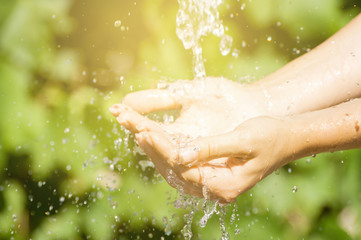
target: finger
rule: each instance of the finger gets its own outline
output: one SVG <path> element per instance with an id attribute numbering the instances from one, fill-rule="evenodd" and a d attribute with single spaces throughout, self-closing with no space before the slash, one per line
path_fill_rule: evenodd
<path id="1" fill-rule="evenodd" d="M 179 183 L 172 179 L 171 180 L 172 175 L 170 173 L 170 166 L 167 162 L 165 158 L 160 154 L 158 150 L 153 147 L 153 144 L 148 132 L 143 132 L 141 133 L 135 134 L 135 136 L 139 145 L 147 155 L 151 159 L 155 166 L 157 170 L 167 181 L 172 187 L 177 188 L 178 188 Z"/>
<path id="2" fill-rule="evenodd" d="M 139 145 L 143 150 L 151 159 L 155 166 L 157 170 L 167 181 L 171 186 L 177 189 L 181 188 L 187 193 L 192 195 L 201 197 L 201 193 L 200 188 L 193 184 L 187 184 L 183 181 L 180 180 L 178 176 L 174 177 L 175 173 L 167 162 L 164 156 L 160 155 L 158 148 L 154 148 L 153 142 L 149 136 L 149 132 L 143 132 L 135 135 Z M 193 175 L 199 175 L 199 171 L 193 171 Z M 153 136 L 153 140 L 157 137 Z M 173 174 L 169 174 L 172 170 Z M 197 168 L 193 169 L 194 170 Z"/>
<path id="3" fill-rule="evenodd" d="M 117 115 L 117 119 L 120 124 L 132 132 L 133 134 L 145 131 L 158 131 L 162 132 L 163 131 L 159 123 L 153 121 L 141 115 L 132 109 L 128 106 L 121 104 L 116 104 L 111 107 L 111 111 L 115 117 Z"/>
<path id="4" fill-rule="evenodd" d="M 224 157 L 235 157 L 240 158 L 247 159 L 252 151 L 251 151 L 244 146 L 242 146 L 241 139 L 238 134 L 236 130 L 231 132 L 221 135 L 209 137 L 199 138 L 187 144 L 187 146 L 179 150 L 179 163 L 189 166 L 193 166 L 195 164 L 203 163 L 213 159 Z"/>
<path id="5" fill-rule="evenodd" d="M 110 113 L 111 112 L 113 116 L 117 117 L 120 113 L 120 112 L 124 110 L 124 109 L 121 104 L 113 104 L 109 109 Z"/>
<path id="6" fill-rule="evenodd" d="M 135 134 L 135 137 L 138 143 L 140 148 L 146 153 L 148 157 L 150 157 L 158 171 L 162 174 L 166 174 L 168 167 L 167 163 L 162 156 L 159 155 L 157 151 L 155 151 L 152 145 L 152 142 L 149 136 L 149 132 L 141 132 L 143 133 L 139 133 Z"/>
<path id="7" fill-rule="evenodd" d="M 178 154 L 178 148 L 176 144 L 170 140 L 170 136 L 167 134 L 163 132 L 159 132 L 151 131 L 153 132 L 148 132 L 149 140 L 151 141 L 150 143 L 152 146 L 155 152 L 165 160 L 169 165 L 173 166 L 177 164 L 178 164 L 179 159 Z"/>
<path id="8" fill-rule="evenodd" d="M 203 165 L 198 167 L 198 171 L 193 167 L 187 171 L 182 174 L 186 181 L 191 182 L 197 185 L 202 186 L 202 194 L 205 199 L 209 199 L 213 201 L 218 201 L 222 203 L 228 203 L 234 200 L 239 194 L 236 187 L 239 183 L 238 178 L 234 176 L 233 172 L 230 168 L 224 167 L 216 167 L 208 165 Z"/>
<path id="9" fill-rule="evenodd" d="M 125 96 L 122 102 L 123 103 L 131 107 L 136 111 L 142 114 L 158 111 L 165 110 L 180 108 L 181 106 L 181 101 L 179 97 L 168 90 L 154 89 L 152 90 L 147 90 L 131 93 Z"/>

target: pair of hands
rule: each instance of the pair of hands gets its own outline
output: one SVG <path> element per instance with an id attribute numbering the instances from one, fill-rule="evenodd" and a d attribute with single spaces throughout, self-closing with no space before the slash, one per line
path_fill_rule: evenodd
<path id="1" fill-rule="evenodd" d="M 208 78 L 203 80 L 181 81 L 169 85 L 163 89 L 148 90 L 131 93 L 124 98 L 122 104 L 115 104 L 110 109 L 111 113 L 117 118 L 118 122 L 134 134 L 140 147 L 152 159 L 156 168 L 171 186 L 180 189 L 189 194 L 223 202 L 229 202 L 234 201 L 236 197 L 254 186 L 259 181 L 288 162 L 291 157 L 286 121 L 278 118 L 268 117 L 266 105 L 261 94 L 250 85 L 241 85 L 222 78 Z M 173 122 L 162 123 L 153 121 L 142 115 L 151 112 L 181 108 L 180 116 Z"/>
<path id="2" fill-rule="evenodd" d="M 301 157 L 322 152 L 361 147 L 361 133 L 359 124 L 361 120 L 361 97 L 360 78 L 361 48 L 360 41 L 361 13 L 338 32 L 316 48 L 291 62 L 280 69 L 254 84 L 242 85 L 220 78 L 209 78 L 201 80 L 183 81 L 168 85 L 165 89 L 150 90 L 137 92 L 127 95 L 121 104 L 114 105 L 110 110 L 120 123 L 135 135 L 139 145 L 153 161 L 157 169 L 172 186 L 183 189 L 187 193 L 225 202 L 233 201 L 238 195 L 248 190 L 263 178 L 288 162 Z M 181 109 L 181 113 L 174 123 L 161 123 L 152 121 L 140 114 L 170 109 Z M 264 117 L 277 115 L 281 118 Z"/>

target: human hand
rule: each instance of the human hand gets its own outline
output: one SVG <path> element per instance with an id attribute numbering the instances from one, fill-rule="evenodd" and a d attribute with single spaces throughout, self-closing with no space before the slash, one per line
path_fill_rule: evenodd
<path id="1" fill-rule="evenodd" d="M 166 132 L 159 123 L 150 120 L 142 116 L 127 106 L 118 104 L 113 106 L 112 111 L 122 125 L 134 133 L 139 145 L 153 161 L 157 169 L 171 186 L 183 189 L 185 193 L 223 202 L 233 202 L 237 196 L 249 189 L 266 176 L 286 163 L 291 157 L 287 134 L 288 128 L 284 126 L 283 120 L 266 117 L 261 117 L 249 120 L 242 124 L 233 131 L 217 136 L 203 137 L 188 141 Z"/>
<path id="2" fill-rule="evenodd" d="M 248 118 L 265 114 L 266 111 L 264 105 L 260 100 L 259 92 L 255 91 L 251 87 L 238 84 L 222 78 L 209 78 L 204 81 L 183 81 L 172 84 L 166 89 L 149 90 L 137 92 L 128 95 L 124 98 L 123 102 L 139 112 L 144 113 L 181 107 L 181 116 L 173 123 L 157 123 L 143 117 L 124 105 L 115 105 L 110 109 L 114 116 L 118 117 L 119 122 L 134 133 L 139 144 L 155 164 L 158 170 L 173 187 L 183 188 L 188 194 L 202 196 L 202 186 L 210 184 L 204 182 L 214 170 L 218 179 L 223 178 L 217 183 L 228 186 L 227 182 L 235 178 L 233 169 L 238 169 L 243 163 L 234 157 L 224 156 L 218 159 L 214 159 L 206 164 L 197 165 L 193 167 L 181 165 L 178 149 L 192 140 L 200 137 L 213 136 L 232 131 L 242 122 Z M 223 188 L 218 191 L 209 190 L 210 198 L 226 201 L 234 200 L 231 196 L 237 196 L 242 192 L 243 187 L 232 193 Z M 208 176 L 201 177 L 203 173 Z M 211 184 L 209 189 L 216 184 Z"/>
<path id="3" fill-rule="evenodd" d="M 172 124 L 165 123 L 161 126 L 168 132 L 174 134 L 179 134 L 187 138 L 194 138 L 202 136 L 210 136 L 231 131 L 244 121 L 255 116 L 267 115 L 267 109 L 265 100 L 262 92 L 254 88 L 252 84 L 245 85 L 239 84 L 223 78 L 205 78 L 207 79 L 188 81 L 179 81 L 168 85 L 162 89 L 146 90 L 132 93 L 125 96 L 122 103 L 129 106 L 139 113 L 144 114 L 157 111 L 173 109 L 181 109 L 180 115 Z"/>

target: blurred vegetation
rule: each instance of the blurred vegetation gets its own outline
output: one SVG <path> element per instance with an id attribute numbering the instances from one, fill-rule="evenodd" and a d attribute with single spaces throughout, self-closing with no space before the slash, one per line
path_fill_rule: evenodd
<path id="1" fill-rule="evenodd" d="M 175 34 L 175 18 L 178 7 L 176 0 L 98 1 L 48 0 L 0 0 L 0 239 L 182 239 L 180 231 L 184 225 L 183 215 L 189 210 L 176 209 L 173 205 L 178 193 L 170 188 L 139 153 L 128 133 L 119 127 L 107 110 L 110 105 L 117 102 L 128 92 L 155 86 L 161 80 L 192 79 L 191 52 L 185 50 Z M 361 151 L 354 150 L 320 155 L 315 158 L 302 159 L 288 165 L 259 184 L 255 188 L 238 198 L 235 224 L 228 223 L 232 206 L 228 207 L 227 227 L 232 239 L 247 237 L 251 239 L 361 239 Z M 361 10 L 359 0 L 311 0 L 295 1 L 227 0 L 220 9 L 228 34 L 234 38 L 233 55 L 221 56 L 218 47 L 219 39 L 211 36 L 204 39 L 203 43 L 207 74 L 217 76 L 221 75 L 238 82 L 249 82 L 263 77 L 322 42 L 356 16 Z M 204 230 L 196 224 L 202 215 L 199 211 L 193 224 L 194 239 L 220 239 L 217 216 L 212 218 Z M 122 21 L 118 27 L 113 24 L 118 20 Z M 233 234 L 237 227 L 240 235 Z"/>

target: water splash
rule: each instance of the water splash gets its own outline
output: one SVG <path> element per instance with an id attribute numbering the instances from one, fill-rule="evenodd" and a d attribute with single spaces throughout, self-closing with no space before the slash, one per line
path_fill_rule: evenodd
<path id="1" fill-rule="evenodd" d="M 218 212 L 219 218 L 219 222 L 221 233 L 221 240 L 229 240 L 230 238 L 230 236 L 226 228 L 225 220 L 226 216 L 226 209 L 224 205 L 220 205 L 219 210 L 219 214 Z"/>
<path id="2" fill-rule="evenodd" d="M 222 55 L 226 55 L 231 51 L 232 39 L 230 36 L 225 35 L 225 32 L 222 20 L 220 20 L 219 15 L 218 6 L 224 1 L 220 0 L 178 0 L 179 8 L 176 19 L 177 27 L 176 31 L 177 35 L 184 45 L 185 49 L 192 49 L 193 55 L 193 63 L 194 73 L 196 78 L 202 78 L 206 76 L 205 67 L 204 67 L 201 43 L 200 44 L 201 39 L 211 33 L 212 34 L 221 38 L 220 49 Z"/>
<path id="3" fill-rule="evenodd" d="M 186 223 L 181 232 L 182 233 L 185 240 L 189 240 L 192 239 L 193 234 L 192 229 L 192 224 L 195 211 L 194 210 L 190 210 L 192 211 L 188 214 L 185 214 L 184 216 L 184 220 Z"/>
<path id="4" fill-rule="evenodd" d="M 203 228 L 205 227 L 208 221 L 212 216 L 215 213 L 217 213 L 217 210 L 218 202 L 214 202 L 205 200 L 202 207 L 204 214 L 204 215 L 201 219 L 199 223 L 200 227 Z"/>
<path id="5" fill-rule="evenodd" d="M 183 189 L 181 187 L 179 190 L 179 196 L 174 205 L 177 208 L 186 209 L 190 209 L 190 213 L 189 214 L 185 214 L 184 217 L 185 224 L 181 231 L 182 234 L 185 240 L 189 240 L 191 239 L 193 235 L 192 228 L 192 224 L 195 212 L 198 210 L 198 207 L 201 200 L 198 198 L 185 194 Z"/>
<path id="6" fill-rule="evenodd" d="M 179 198 L 175 201 L 174 205 L 176 208 L 187 209 L 189 210 L 189 213 L 184 215 L 185 224 L 181 231 L 184 239 L 188 240 L 193 237 L 192 226 L 194 215 L 199 211 L 204 213 L 203 217 L 199 220 L 199 227 L 204 228 L 208 221 L 214 214 L 218 216 L 221 233 L 221 240 L 229 240 L 230 236 L 227 230 L 225 221 L 227 213 L 225 204 L 220 204 L 218 201 L 214 202 L 208 199 L 202 199 L 185 194 L 181 188 L 179 191 Z M 233 204 L 233 207 L 231 219 L 231 224 L 235 224 L 238 209 L 237 204 Z M 237 225 L 236 226 L 236 231 L 240 231 Z M 199 207 L 202 206 L 202 209 Z"/>

